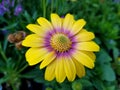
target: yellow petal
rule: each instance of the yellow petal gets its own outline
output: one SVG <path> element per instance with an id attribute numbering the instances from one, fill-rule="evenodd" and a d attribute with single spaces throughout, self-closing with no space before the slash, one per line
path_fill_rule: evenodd
<path id="1" fill-rule="evenodd" d="M 80 19 L 74 23 L 72 29 L 71 29 L 74 34 L 78 33 L 84 26 L 86 23 L 87 22 L 83 19 Z"/>
<path id="2" fill-rule="evenodd" d="M 44 59 L 45 54 L 48 53 L 47 50 L 46 50 L 43 48 L 31 48 L 26 52 L 25 57 L 26 55 L 26 60 L 28 61 L 29 65 L 34 65 L 40 62 Z"/>
<path id="3" fill-rule="evenodd" d="M 74 22 L 75 22 L 74 19 L 73 15 L 69 14 L 67 14 L 64 19 L 63 24 L 63 28 L 66 30 L 71 30 L 72 27 Z"/>
<path id="4" fill-rule="evenodd" d="M 76 49 L 80 50 L 91 51 L 99 51 L 100 48 L 99 47 L 95 42 L 91 41 L 87 42 L 83 42 L 79 43 L 76 44 Z"/>
<path id="5" fill-rule="evenodd" d="M 82 52 L 89 56 L 94 62 L 96 58 L 96 57 L 94 53 L 89 51 L 80 51 Z"/>
<path id="6" fill-rule="evenodd" d="M 64 60 L 62 58 L 58 58 L 56 59 L 57 63 L 56 61 L 56 66 L 55 73 L 57 82 L 62 83 L 65 79 L 66 75 L 65 72 L 64 68 L 65 70 L 64 63 L 63 64 Z"/>
<path id="7" fill-rule="evenodd" d="M 44 33 L 46 32 L 42 30 L 44 29 L 40 28 L 42 27 L 36 24 L 28 24 L 26 27 L 31 31 L 41 36 L 43 36 L 43 32 Z"/>
<path id="8" fill-rule="evenodd" d="M 86 32 L 88 31 L 84 32 L 81 32 L 79 33 L 75 36 L 77 41 L 79 42 L 84 41 L 89 41 L 95 38 L 95 37 L 94 33 L 90 32 Z"/>
<path id="9" fill-rule="evenodd" d="M 78 60 L 73 59 L 74 65 L 75 63 L 76 71 L 76 72 L 79 78 L 83 77 L 84 75 L 85 77 L 85 69 L 83 65 L 77 61 Z"/>
<path id="10" fill-rule="evenodd" d="M 61 22 L 63 25 L 64 18 L 61 18 Z"/>
<path id="11" fill-rule="evenodd" d="M 39 36 L 36 34 L 30 34 L 32 35 L 28 35 L 25 39 L 25 40 L 22 41 L 22 45 L 28 47 L 42 47 L 43 45 L 44 40 Z"/>
<path id="12" fill-rule="evenodd" d="M 65 72 L 67 77 L 69 81 L 73 81 L 75 79 L 76 75 L 76 69 L 74 63 L 70 57 L 66 58 L 65 56 L 64 61 Z"/>
<path id="13" fill-rule="evenodd" d="M 49 64 L 55 59 L 56 55 L 54 51 L 49 53 L 48 53 L 45 57 L 40 66 L 40 70 L 41 69 L 45 67 Z"/>
<path id="14" fill-rule="evenodd" d="M 45 72 L 45 80 L 51 81 L 52 80 L 55 78 L 55 72 L 56 64 L 56 60 L 55 60 L 47 66 Z"/>
<path id="15" fill-rule="evenodd" d="M 76 50 L 74 54 L 73 52 L 73 57 L 80 63 L 83 65 L 85 65 L 87 67 L 92 69 L 94 66 L 94 61 L 87 55 L 80 51 Z"/>
<path id="16" fill-rule="evenodd" d="M 83 28 L 82 28 L 80 32 L 79 33 L 89 32 L 85 29 Z"/>
<path id="17" fill-rule="evenodd" d="M 62 19 L 56 14 L 51 14 L 51 20 L 52 24 L 55 29 L 61 29 L 62 21 Z"/>
<path id="18" fill-rule="evenodd" d="M 54 30 L 53 29 L 53 28 L 50 22 L 46 19 L 42 17 L 41 17 L 37 19 L 37 21 L 41 26 L 44 31 Z"/>

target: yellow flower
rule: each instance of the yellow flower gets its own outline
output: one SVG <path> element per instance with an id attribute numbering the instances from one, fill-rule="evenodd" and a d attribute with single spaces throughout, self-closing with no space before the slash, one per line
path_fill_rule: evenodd
<path id="1" fill-rule="evenodd" d="M 91 69 L 94 67 L 95 55 L 93 52 L 95 51 L 99 51 L 99 47 L 95 42 L 91 41 L 91 40 L 95 38 L 94 34 L 91 32 L 89 32 L 84 29 L 83 28 L 86 23 L 84 19 L 80 19 L 76 21 L 73 16 L 74 15 L 68 14 L 63 18 L 60 17 L 56 14 L 51 14 L 51 22 L 42 17 L 38 18 L 37 20 L 38 24 L 28 24 L 27 27 L 28 29 L 34 33 L 34 34 L 29 35 L 23 40 L 22 45 L 27 47 L 31 47 L 26 53 L 26 59 L 29 64 L 30 65 L 34 65 L 40 63 L 40 69 L 46 67 L 45 74 L 45 79 L 49 81 L 53 80 L 55 77 L 58 83 L 59 81 L 60 83 L 64 81 L 67 76 L 67 78 L 69 81 L 73 81 L 75 79 L 76 75 L 81 78 L 82 77 L 85 75 L 85 70 L 84 66 L 85 66 Z"/>

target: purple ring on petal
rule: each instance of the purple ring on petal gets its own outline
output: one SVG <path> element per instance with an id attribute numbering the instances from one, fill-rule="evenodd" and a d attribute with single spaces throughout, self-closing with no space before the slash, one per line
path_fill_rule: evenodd
<path id="1" fill-rule="evenodd" d="M 44 47 L 48 49 L 46 50 L 50 51 L 48 52 L 55 51 L 58 57 L 59 56 L 61 56 L 61 53 L 62 52 L 57 51 L 52 47 L 50 43 L 51 43 L 51 38 L 56 34 L 63 34 L 67 36 L 70 40 L 71 42 L 71 46 L 67 51 L 63 52 L 62 53 L 63 54 L 67 52 L 68 54 L 69 52 L 72 53 L 70 52 L 74 50 L 71 49 L 75 48 L 76 42 L 77 42 L 74 35 L 68 30 L 64 30 L 64 33 L 62 28 L 62 30 L 58 29 L 54 29 L 50 31 L 46 33 L 46 34 L 44 38 Z M 59 54 L 60 54 L 60 55 L 59 55 Z"/>

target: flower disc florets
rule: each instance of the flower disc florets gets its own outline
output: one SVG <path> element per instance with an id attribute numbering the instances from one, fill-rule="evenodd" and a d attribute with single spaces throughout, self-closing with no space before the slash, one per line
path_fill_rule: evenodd
<path id="1" fill-rule="evenodd" d="M 61 34 L 56 34 L 51 37 L 51 42 L 50 40 L 51 47 L 55 50 L 60 51 L 58 52 L 63 52 L 69 50 L 71 46 L 71 42 L 72 43 L 70 39 L 64 34 L 59 33 Z"/>

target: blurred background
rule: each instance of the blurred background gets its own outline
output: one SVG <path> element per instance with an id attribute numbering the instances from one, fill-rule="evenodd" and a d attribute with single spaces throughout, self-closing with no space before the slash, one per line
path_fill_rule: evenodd
<path id="1" fill-rule="evenodd" d="M 120 90 L 120 0 L 0 0 L 0 90 Z M 25 53 L 28 48 L 25 48 L 21 46 L 21 41 L 24 39 L 25 35 L 31 33 L 26 29 L 26 25 L 30 23 L 36 23 L 36 19 L 39 17 L 44 17 L 50 20 L 50 14 L 52 13 L 56 13 L 60 15 L 61 17 L 69 13 L 73 14 L 77 20 L 81 18 L 86 19 L 87 23 L 85 27 L 88 31 L 94 32 L 96 37 L 94 40 L 101 47 L 100 52 L 96 53 L 96 57 L 95 68 L 91 70 L 87 68 L 86 69 L 86 76 L 82 78 L 80 78 L 76 77 L 76 78 L 73 82 L 69 82 L 66 80 L 62 83 L 60 84 L 55 81 L 57 80 L 54 80 L 50 82 L 44 80 L 44 69 L 42 70 L 39 69 L 39 65 L 32 66 L 28 66 L 28 64 L 26 61 L 25 57 Z M 12 38 L 15 37 L 17 38 Z"/>

